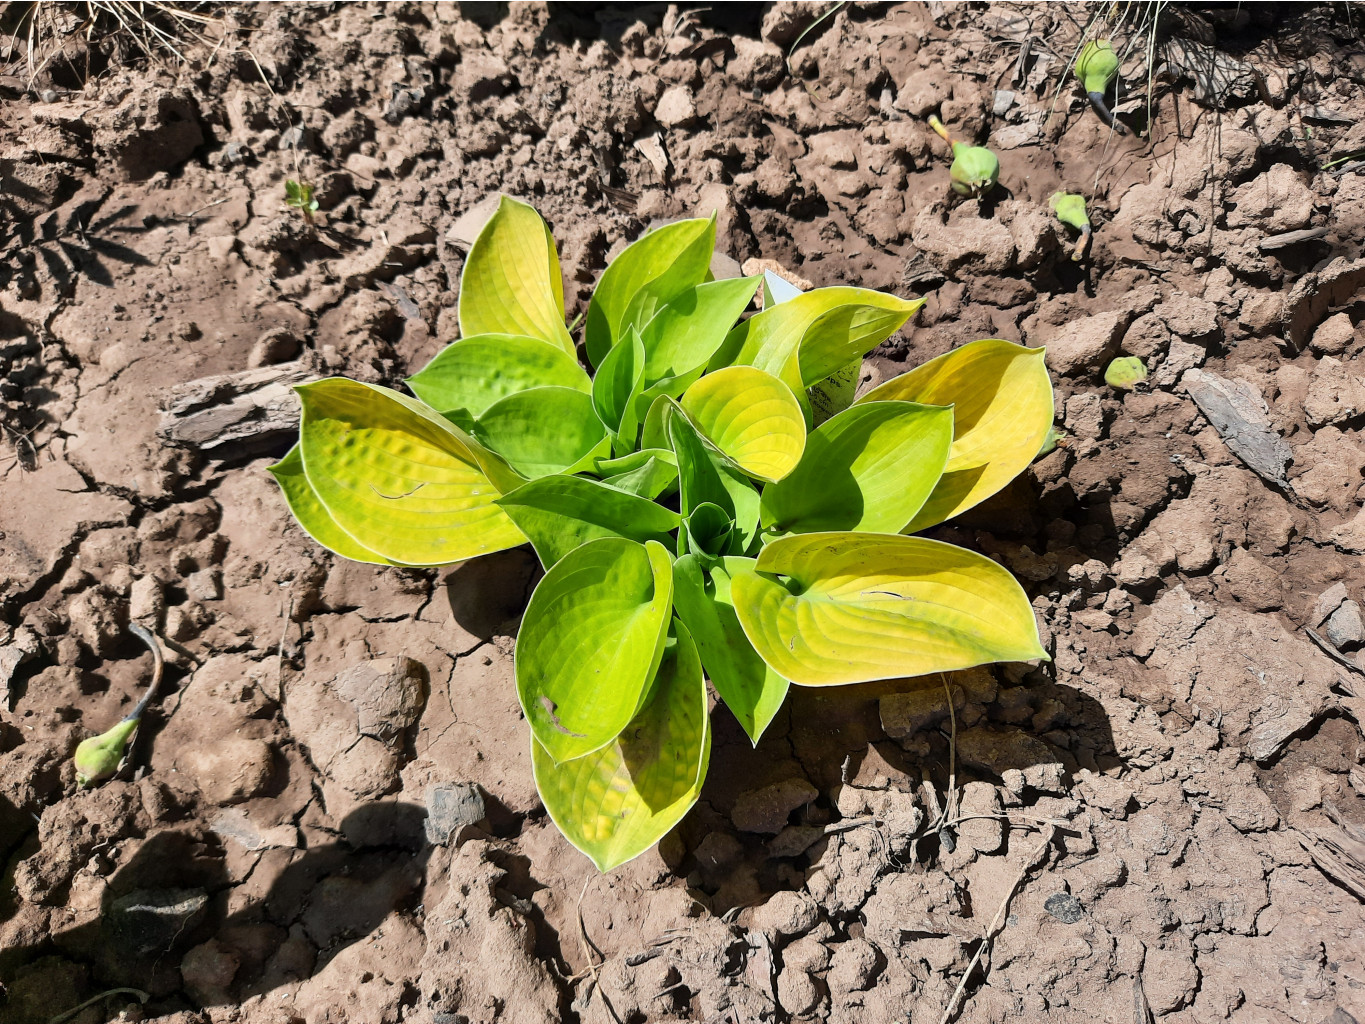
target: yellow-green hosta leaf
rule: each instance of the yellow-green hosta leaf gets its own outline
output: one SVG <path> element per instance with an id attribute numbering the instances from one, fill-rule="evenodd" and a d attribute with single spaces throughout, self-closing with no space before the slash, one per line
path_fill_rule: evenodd
<path id="1" fill-rule="evenodd" d="M 761 278 L 754 277 L 725 279 L 700 284 L 677 295 L 641 329 L 641 338 L 646 350 L 645 379 L 646 387 L 699 373 L 708 363 L 723 343 L 738 318 L 748 306 Z"/>
<path id="2" fill-rule="evenodd" d="M 481 231 L 470 250 L 462 274 L 458 303 L 461 336 L 465 338 L 485 334 L 509 334 L 539 338 L 574 356 L 576 349 L 564 322 L 563 284 L 553 236 L 539 214 L 530 206 L 504 195 L 497 210 Z"/>
<path id="3" fill-rule="evenodd" d="M 707 374 L 689 388 L 682 398 L 682 407 L 702 435 L 747 475 L 768 482 L 780 480 L 789 474 L 800 461 L 806 439 L 805 421 L 799 404 L 788 386 L 770 374 L 750 366 L 732 366 Z"/>
<path id="4" fill-rule="evenodd" d="M 859 359 L 895 333 L 925 303 L 923 299 L 908 300 L 867 289 L 840 286 L 815 289 L 790 298 L 752 316 L 733 331 L 711 366 L 735 364 L 755 366 L 780 378 L 804 390 Z"/>
<path id="5" fill-rule="evenodd" d="M 561 348 L 536 338 L 502 334 L 487 334 L 462 339 L 447 346 L 420 371 L 406 382 L 420 400 L 443 414 L 464 410 L 473 418 L 481 416 L 491 405 L 510 395 L 538 387 L 555 386 L 590 392 L 593 383 L 574 357 Z"/>
<path id="6" fill-rule="evenodd" d="M 296 443 L 281 461 L 268 468 L 281 488 L 293 516 L 306 533 L 321 546 L 341 556 L 355 561 L 388 565 L 397 564 L 359 543 L 338 525 L 318 499 L 304 473 L 300 447 Z"/>
<path id="7" fill-rule="evenodd" d="M 647 233 L 620 253 L 604 271 L 593 293 L 585 324 L 585 345 L 591 365 L 600 366 L 607 353 L 623 335 L 628 312 L 638 316 L 648 304 L 652 317 L 654 307 L 663 305 L 680 293 L 703 282 L 707 275 L 715 238 L 715 218 L 701 218 L 676 222 Z M 640 296 L 641 291 L 648 293 L 647 303 Z"/>
<path id="8" fill-rule="evenodd" d="M 446 564 L 526 543 L 523 535 L 494 501 L 502 492 L 523 482 L 501 459 L 425 405 L 388 389 L 340 378 L 331 378 L 296 387 L 302 406 L 299 448 L 307 482 L 333 521 L 362 546 L 392 561 L 412 565 Z"/>
<path id="9" fill-rule="evenodd" d="M 592 465 L 590 460 L 607 454 L 610 442 L 595 410 L 592 395 L 575 389 L 560 387 L 541 387 L 510 395 L 489 407 L 475 422 L 475 435 L 483 444 L 501 456 L 522 475 L 531 479 L 561 472 L 575 472 Z"/>
<path id="10" fill-rule="evenodd" d="M 954 440 L 945 472 L 936 489 L 905 531 L 914 533 L 951 518 L 996 493 L 1030 464 L 1045 440 L 1053 420 L 1052 385 L 1045 366 L 1043 348 L 1031 349 L 1002 340 L 988 339 L 970 343 L 934 359 L 873 389 L 855 404 L 900 400 L 936 405 L 952 405 L 954 412 Z"/>
<path id="11" fill-rule="evenodd" d="M 671 490 L 676 490 L 678 477 L 676 456 L 671 450 L 658 448 L 643 448 L 617 459 L 598 459 L 594 466 L 594 470 L 603 482 L 614 488 L 652 500 Z"/>
<path id="12" fill-rule="evenodd" d="M 754 571 L 735 572 L 730 593 L 745 634 L 766 663 L 779 674 L 801 685 L 836 685 L 951 671 L 988 663 L 1046 658 L 1027 596 L 1010 572 L 982 555 L 941 542 L 905 536 L 857 533 L 822 533 L 788 537 L 769 544 L 758 557 Z"/>
<path id="13" fill-rule="evenodd" d="M 748 479 L 721 456 L 706 445 L 685 413 L 670 399 L 663 399 L 668 403 L 663 416 L 670 443 L 678 462 L 680 505 L 681 512 L 685 517 L 701 504 L 710 503 L 719 506 L 730 516 L 735 525 L 730 554 L 744 554 L 757 534 L 760 505 L 759 493 Z"/>
<path id="14" fill-rule="evenodd" d="M 681 524 L 678 514 L 650 500 L 584 477 L 551 475 L 527 483 L 499 499 L 498 503 L 530 540 L 543 566 L 548 569 L 571 551 L 589 541 L 603 537 L 622 537 L 640 542 L 655 540 L 671 548 L 675 544 L 669 534 Z"/>
<path id="15" fill-rule="evenodd" d="M 616 452 L 623 456 L 634 450 L 639 428 L 636 402 L 642 387 L 646 352 L 634 325 L 628 327 L 620 343 L 614 346 L 603 360 L 593 381 L 593 402 L 600 420 L 609 431 L 617 436 Z"/>
<path id="16" fill-rule="evenodd" d="M 554 564 L 538 584 L 526 609 L 516 646 L 515 669 L 519 700 L 535 736 L 555 762 L 564 762 L 598 750 L 612 741 L 636 714 L 662 656 L 672 605 L 672 555 L 659 543 L 606 537 L 578 546 Z"/>
<path id="17" fill-rule="evenodd" d="M 908 524 L 935 488 L 946 463 L 952 439 L 952 409 L 911 403 L 882 402 L 857 405 L 831 418 L 809 435 L 800 463 L 786 478 L 763 489 L 761 520 L 766 530 L 778 533 L 809 533 L 834 530 L 855 530 L 874 533 L 898 533 Z"/>
<path id="18" fill-rule="evenodd" d="M 549 814 L 565 837 L 605 872 L 638 856 L 667 834 L 696 802 L 709 765 L 711 737 L 704 681 L 696 647 L 683 625 L 674 623 L 677 637 L 659 668 L 643 706 L 617 738 L 596 752 L 559 764 L 533 736 L 532 762 L 537 788 Z"/>
<path id="19" fill-rule="evenodd" d="M 731 575 L 736 572 L 753 571 L 754 559 L 729 556 L 705 573 L 694 555 L 685 555 L 674 563 L 674 594 L 675 612 L 695 638 L 705 673 L 755 746 L 783 703 L 789 687 L 788 681 L 769 668 L 746 637 L 735 611 L 731 595 Z"/>

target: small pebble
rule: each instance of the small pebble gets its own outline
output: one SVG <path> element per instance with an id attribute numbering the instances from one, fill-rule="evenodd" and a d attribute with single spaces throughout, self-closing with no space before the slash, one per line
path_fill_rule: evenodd
<path id="1" fill-rule="evenodd" d="M 1048 897 L 1044 904 L 1044 909 L 1056 919 L 1065 924 L 1073 924 L 1078 922 L 1083 915 L 1083 909 L 1077 899 L 1068 892 L 1058 892 Z"/>

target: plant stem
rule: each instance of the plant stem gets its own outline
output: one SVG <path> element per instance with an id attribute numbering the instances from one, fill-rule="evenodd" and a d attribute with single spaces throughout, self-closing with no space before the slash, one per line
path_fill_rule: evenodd
<path id="1" fill-rule="evenodd" d="M 1107 106 L 1103 93 L 1099 92 L 1088 92 L 1087 96 L 1092 106 L 1105 124 L 1109 126 L 1119 135 L 1127 135 L 1127 128 L 1116 119 Z"/>

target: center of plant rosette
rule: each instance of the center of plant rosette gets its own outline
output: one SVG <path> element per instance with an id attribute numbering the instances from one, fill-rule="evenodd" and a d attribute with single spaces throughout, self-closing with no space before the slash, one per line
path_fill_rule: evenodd
<path id="1" fill-rule="evenodd" d="M 643 852 L 673 827 L 697 800 L 706 774 L 711 742 L 706 681 L 756 744 L 793 685 L 826 686 L 952 671 L 991 662 L 1045 658 L 1029 601 L 1010 573 L 981 554 L 913 534 L 943 522 L 999 491 L 1034 459 L 1052 424 L 1052 394 L 1041 351 L 998 340 L 975 341 L 884 383 L 855 401 L 848 380 L 866 354 L 897 331 L 923 303 L 852 286 L 795 292 L 777 279 L 710 279 L 715 219 L 679 221 L 645 234 L 609 265 L 594 291 L 582 335 L 591 376 L 565 323 L 560 270 L 553 238 L 534 208 L 505 197 L 469 252 L 459 295 L 460 338 L 407 382 L 414 396 L 338 377 L 298 387 L 303 409 L 300 442 L 272 469 L 297 520 L 316 541 L 342 557 L 383 565 L 438 566 L 530 542 L 546 571 L 527 607 L 516 645 L 516 685 L 530 731 L 535 780 L 547 810 L 569 840 L 605 871 Z M 762 310 L 742 319 L 763 284 Z"/>

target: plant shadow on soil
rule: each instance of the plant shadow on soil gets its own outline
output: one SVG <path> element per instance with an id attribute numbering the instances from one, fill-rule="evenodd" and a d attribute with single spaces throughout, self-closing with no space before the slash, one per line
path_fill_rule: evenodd
<path id="1" fill-rule="evenodd" d="M 53 934 L 37 946 L 6 949 L 0 956 L 0 977 L 12 983 L 22 967 L 54 953 L 89 965 L 94 979 L 90 987 L 127 986 L 143 989 L 159 1000 L 188 986 L 185 953 L 212 938 L 228 944 L 239 962 L 229 989 L 200 988 L 196 994 L 208 1005 L 234 1003 L 313 976 L 343 949 L 369 936 L 391 911 L 419 903 L 424 870 L 434 848 L 424 838 L 425 809 L 402 802 L 382 801 L 362 806 L 345 817 L 338 840 L 301 851 L 272 851 L 297 856 L 276 872 L 266 895 L 228 913 L 233 891 L 225 865 L 226 849 L 192 832 L 170 829 L 153 834 L 112 878 L 102 894 L 99 916 L 92 922 Z M 218 950 L 209 946 L 201 962 L 199 977 L 212 977 Z M 53 993 L 52 1013 L 62 1012 L 66 994 Z M 267 870 L 269 850 L 254 870 Z"/>

